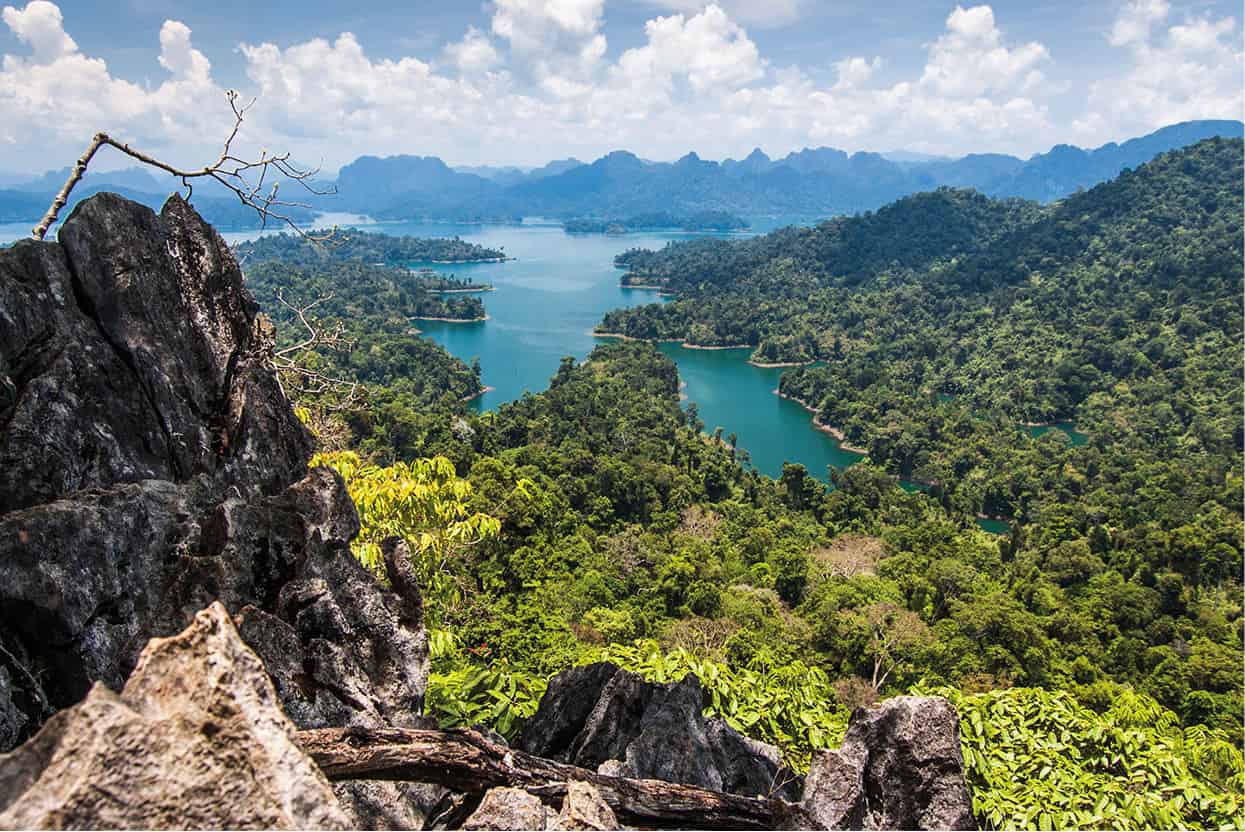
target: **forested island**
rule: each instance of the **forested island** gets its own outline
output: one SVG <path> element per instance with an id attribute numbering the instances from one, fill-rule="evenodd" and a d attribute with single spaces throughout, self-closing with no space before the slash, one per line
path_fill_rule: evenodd
<path id="1" fill-rule="evenodd" d="M 471 294 L 489 292 L 494 291 L 494 287 L 490 284 L 476 282 L 468 278 L 462 278 L 454 275 L 436 272 L 432 269 L 425 268 L 414 271 L 415 285 L 429 292 L 444 294 L 453 294 L 460 293 Z"/>
<path id="2" fill-rule="evenodd" d="M 666 212 L 656 212 L 641 214 L 619 219 L 576 218 L 567 221 L 562 225 L 568 233 L 596 233 L 619 234 L 642 230 L 723 231 L 736 231 L 748 229 L 749 223 L 737 216 L 723 211 L 701 211 L 688 215 L 679 216 Z"/>
<path id="3" fill-rule="evenodd" d="M 277 261 L 293 265 L 307 266 L 327 261 L 357 262 L 393 266 L 406 266 L 423 263 L 454 263 L 499 262 L 507 259 L 504 251 L 491 249 L 457 238 L 423 238 L 408 236 L 393 236 L 382 233 L 362 231 L 355 228 L 310 230 L 304 235 L 283 233 L 261 237 L 237 244 L 237 255 L 243 263 Z"/>

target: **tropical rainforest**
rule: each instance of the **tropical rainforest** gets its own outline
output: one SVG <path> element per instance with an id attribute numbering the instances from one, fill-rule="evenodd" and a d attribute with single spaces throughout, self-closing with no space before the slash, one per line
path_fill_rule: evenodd
<path id="1" fill-rule="evenodd" d="M 384 581 L 377 543 L 395 533 L 409 541 L 421 576 L 433 656 L 427 708 L 446 725 L 486 724 L 511 737 L 534 710 L 549 676 L 571 665 L 607 659 L 661 682 L 695 671 L 706 687 L 705 707 L 753 737 L 776 744 L 794 767 L 806 766 L 810 750 L 839 742 L 851 708 L 902 692 L 938 692 L 955 702 L 977 818 L 986 828 L 1239 828 L 1245 806 L 1242 754 L 1242 260 L 1241 141 L 1208 140 L 1049 206 L 949 189 L 912 196 L 875 212 L 741 241 L 697 241 L 620 256 L 629 272 L 677 295 L 673 302 L 610 313 L 601 328 L 639 338 L 754 344 L 758 360 L 812 362 L 784 374 L 781 388 L 869 451 L 864 462 L 822 475 L 791 463 L 773 480 L 746 465 L 731 436 L 706 432 L 694 406 L 681 406 L 676 366 L 647 343 L 609 343 L 580 362 L 565 358 L 546 391 L 476 414 L 461 401 L 479 391 L 479 373 L 415 333 L 409 322 L 430 299 L 396 275 L 331 255 L 286 263 L 246 261 L 247 279 L 299 366 L 366 390 L 361 404 L 335 385 L 292 385 L 326 463 L 343 475 L 364 524 L 354 551 Z M 1060 430 L 1034 438 L 1023 424 L 1070 420 L 1089 440 L 1076 445 Z M 1008 518 L 1007 534 L 988 534 L 972 521 L 981 514 Z M 307 330 L 342 333 L 341 340 L 308 341 Z"/>

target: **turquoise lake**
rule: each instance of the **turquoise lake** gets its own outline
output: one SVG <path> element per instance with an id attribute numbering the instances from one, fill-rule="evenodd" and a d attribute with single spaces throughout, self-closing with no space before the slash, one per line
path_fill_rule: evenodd
<path id="1" fill-rule="evenodd" d="M 360 223 L 358 218 L 344 215 L 326 217 L 327 223 L 356 224 L 369 231 L 426 237 L 458 237 L 501 250 L 514 259 L 503 263 L 435 264 L 434 269 L 495 286 L 495 291 L 481 294 L 490 320 L 475 323 L 417 322 L 423 333 L 466 362 L 479 357 L 487 392 L 471 404 L 482 411 L 545 389 L 564 355 L 584 359 L 603 340 L 590 333 L 609 309 L 661 301 L 655 291 L 619 287 L 620 270 L 613 266 L 613 256 L 631 247 L 660 248 L 670 241 L 705 236 L 687 233 L 642 232 L 623 235 L 567 234 L 558 223 L 535 220 L 519 225 L 477 225 L 442 223 Z M 686 399 L 696 404 L 707 432 L 721 426 L 725 437 L 733 432 L 759 472 L 777 478 L 784 462 L 802 462 L 813 476 L 826 481 L 828 466 L 846 467 L 862 457 L 840 449 L 836 440 L 812 426 L 811 415 L 799 405 L 775 395 L 782 369 L 758 368 L 747 363 L 749 349 L 695 350 L 668 343 L 657 346 L 677 364 Z M 29 223 L 0 225 L 0 244 L 28 235 Z M 1056 428 L 1067 432 L 1075 445 L 1088 439 L 1067 424 L 1029 428 L 1034 437 Z M 764 233 L 793 219 L 753 220 L 752 233 Z M 225 232 L 229 242 L 254 238 L 259 232 Z M 995 533 L 1005 531 L 1006 523 L 983 519 L 980 525 Z"/>
<path id="2" fill-rule="evenodd" d="M 521 226 L 484 226 L 398 223 L 375 226 L 386 233 L 425 236 L 458 236 L 488 247 L 502 249 L 514 260 L 503 263 L 435 265 L 435 269 L 493 285 L 496 290 L 482 295 L 490 320 L 471 324 L 419 321 L 422 332 L 465 361 L 479 357 L 488 391 L 472 405 L 485 411 L 524 394 L 544 390 L 563 356 L 586 357 L 602 340 L 590 332 L 608 310 L 660 301 L 656 291 L 620 288 L 620 270 L 613 266 L 613 256 L 630 247 L 662 247 L 667 241 L 693 238 L 694 234 L 643 232 L 617 236 L 566 234 L 558 224 L 530 222 Z M 828 465 L 847 466 L 861 457 L 841 451 L 834 439 L 812 427 L 810 414 L 800 406 L 775 395 L 781 370 L 755 368 L 746 362 L 750 350 L 689 350 L 670 343 L 658 347 L 677 364 L 687 400 L 695 402 L 708 432 L 720 426 L 725 434 L 735 433 L 758 471 L 777 477 L 784 461 L 802 462 L 813 475 L 826 480 Z M 754 223 L 754 231 L 768 230 L 779 223 Z"/>

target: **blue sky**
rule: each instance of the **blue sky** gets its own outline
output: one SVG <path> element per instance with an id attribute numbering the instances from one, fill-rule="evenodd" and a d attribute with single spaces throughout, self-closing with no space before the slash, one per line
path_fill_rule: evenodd
<path id="1" fill-rule="evenodd" d="M 258 99 L 244 126 L 243 141 L 335 167 L 365 153 L 438 155 L 455 164 L 535 164 L 572 155 L 587 159 L 623 147 L 650 158 L 672 159 L 692 149 L 707 158 L 740 157 L 756 146 L 775 156 L 806 146 L 948 154 L 997 151 L 1027 156 L 1062 141 L 1095 146 L 1189 118 L 1242 117 L 1242 35 L 1239 4 L 1206 0 L 1124 0 L 1120 2 L 887 2 L 800 0 L 494 0 L 486 2 L 410 2 L 399 8 L 354 2 L 128 0 L 117 3 L 35 1 L 3 8 L 0 45 L 0 171 L 67 165 L 96 130 L 104 129 L 189 164 L 209 158 L 229 126 L 223 90 L 234 87 Z"/>

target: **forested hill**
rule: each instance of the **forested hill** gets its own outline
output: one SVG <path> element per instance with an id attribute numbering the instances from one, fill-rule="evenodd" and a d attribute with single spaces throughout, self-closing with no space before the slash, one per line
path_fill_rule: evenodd
<path id="1" fill-rule="evenodd" d="M 981 203 L 1011 228 L 972 244 L 957 244 L 927 263 L 903 256 L 913 240 L 931 233 L 936 248 L 947 214 L 934 211 L 957 195 L 905 203 L 930 207 L 929 221 L 881 222 L 892 211 L 826 224 L 810 232 L 781 232 L 764 241 L 673 246 L 652 258 L 649 268 L 681 293 L 677 301 L 609 313 L 602 328 L 642 338 L 687 338 L 696 343 L 757 343 L 756 360 L 820 362 L 783 374 L 780 391 L 813 407 L 820 422 L 836 427 L 889 473 L 923 483 L 944 507 L 1011 520 L 1014 539 L 1041 541 L 1033 566 L 1068 588 L 1101 580 L 1105 564 L 1141 586 L 1156 588 L 1169 581 L 1173 600 L 1226 592 L 1239 610 L 1242 539 L 1242 285 L 1242 141 L 1210 140 L 1174 153 L 1018 221 L 1015 204 Z M 846 250 L 841 241 L 872 228 L 885 231 L 868 251 L 900 251 L 894 262 L 826 256 Z M 1071 419 L 1089 439 L 1074 446 L 1058 430 L 1039 437 L 1022 422 L 1047 423 Z M 1137 643 L 1136 666 L 1155 670 L 1166 659 Z M 748 260 L 738 252 L 766 252 Z"/>
<path id="2" fill-rule="evenodd" d="M 747 292 L 764 278 L 765 266 L 779 260 L 825 284 L 837 276 L 855 282 L 890 267 L 918 268 L 940 260 L 976 253 L 1000 236 L 1036 221 L 1044 212 L 1039 204 L 1020 200 L 992 200 L 972 190 L 944 188 L 911 196 L 864 215 L 832 219 L 812 228 L 792 226 L 762 236 L 740 240 L 707 239 L 673 243 L 658 251 L 632 249 L 615 258 L 615 265 L 629 269 L 623 283 L 638 282 L 662 286 L 672 292 L 686 294 L 723 290 Z"/>
<path id="3" fill-rule="evenodd" d="M 920 335 L 935 344 L 1022 315 L 1057 321 L 1077 311 L 1082 317 L 1079 335 L 1090 339 L 1101 322 L 1129 313 L 1144 320 L 1161 307 L 1204 306 L 1217 324 L 1230 325 L 1222 304 L 1239 293 L 1241 141 L 1214 139 L 1164 155 L 1142 168 L 1049 207 L 1014 200 L 996 201 L 970 192 L 946 189 L 907 198 L 870 214 L 828 221 L 814 228 L 789 228 L 745 241 L 702 240 L 670 244 L 660 251 L 630 250 L 615 260 L 630 272 L 624 279 L 659 285 L 680 296 L 680 302 L 610 312 L 600 329 L 643 338 L 682 337 L 697 343 L 770 343 L 766 357 L 793 360 L 836 357 L 849 342 L 858 347 L 888 323 L 875 309 L 903 299 L 923 301 L 898 318 L 909 333 L 919 326 L 923 311 L 938 309 L 945 317 Z M 1030 343 L 1037 361 L 1062 340 Z M 873 313 L 851 308 L 862 292 Z M 946 313 L 977 310 L 962 321 Z M 1179 296 L 1152 295 L 1179 287 Z M 1047 416 L 1072 416 L 1065 407 Z M 787 335 L 786 349 L 772 340 Z"/>

